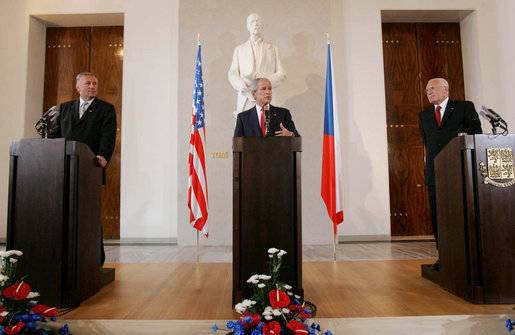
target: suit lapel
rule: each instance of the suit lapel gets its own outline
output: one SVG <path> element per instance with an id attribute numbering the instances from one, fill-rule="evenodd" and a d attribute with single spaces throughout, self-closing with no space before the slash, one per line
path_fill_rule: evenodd
<path id="1" fill-rule="evenodd" d="M 77 124 L 79 121 L 79 109 L 80 99 L 76 99 L 72 105 L 72 119 L 74 120 L 74 124 Z"/>
<path id="2" fill-rule="evenodd" d="M 245 53 L 245 58 L 248 59 L 252 59 L 252 72 L 255 71 L 255 59 L 254 54 L 252 48 L 250 39 L 244 44 L 246 46 L 244 47 Z"/>
<path id="3" fill-rule="evenodd" d="M 257 105 L 250 110 L 250 112 L 249 121 L 252 128 L 252 132 L 258 136 L 262 136 L 261 128 L 260 123 L 257 116 Z"/>
<path id="4" fill-rule="evenodd" d="M 445 110 L 444 115 L 441 121 L 441 126 L 439 127 L 443 127 L 448 119 L 449 119 L 454 112 L 456 102 L 450 99 L 449 99 Z"/>
<path id="5" fill-rule="evenodd" d="M 280 127 L 278 121 L 277 108 L 275 107 L 270 104 L 270 130 L 272 134 L 270 135 L 274 135 L 274 133 L 276 130 L 280 130 Z"/>

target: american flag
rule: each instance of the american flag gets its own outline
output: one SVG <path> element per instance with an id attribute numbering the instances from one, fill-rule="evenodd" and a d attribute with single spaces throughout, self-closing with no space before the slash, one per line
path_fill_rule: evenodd
<path id="1" fill-rule="evenodd" d="M 328 42 L 328 56 L 327 61 L 326 84 L 325 109 L 324 126 L 323 152 L 321 194 L 329 215 L 334 226 L 334 234 L 336 237 L 337 231 L 337 225 L 343 222 L 343 202 L 341 156 L 340 138 L 336 97 L 334 94 L 334 77 L 331 64 L 332 58 L 330 45 Z"/>
<path id="2" fill-rule="evenodd" d="M 208 238 L 208 227 L 207 223 L 208 213 L 208 196 L 205 153 L 206 144 L 205 125 L 204 87 L 203 88 L 201 61 L 201 47 L 199 43 L 198 49 L 192 107 L 191 128 L 189 159 L 188 200 L 188 206 L 190 210 L 190 224 L 195 228 L 203 233 Z"/>

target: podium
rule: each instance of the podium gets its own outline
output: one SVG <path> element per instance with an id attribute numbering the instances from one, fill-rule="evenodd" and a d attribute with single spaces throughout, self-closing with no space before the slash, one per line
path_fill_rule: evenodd
<path id="1" fill-rule="evenodd" d="M 100 251 L 101 227 L 101 197 L 102 169 L 95 165 L 95 156 L 86 144 L 62 139 L 23 139 L 10 145 L 10 163 L 7 238 L 7 249 L 15 249 L 24 252 L 18 263 L 17 277 L 27 276 L 26 280 L 41 296 L 40 301 L 44 304 L 61 308 L 75 306 L 98 291 L 101 287 Z"/>
<path id="2" fill-rule="evenodd" d="M 302 233 L 301 210 L 301 137 L 238 137 L 233 139 L 233 305 L 251 296 L 253 292 L 252 286 L 245 281 L 254 274 L 269 274 L 267 250 L 272 247 L 285 250 L 287 254 L 283 256 L 279 280 L 292 286 L 292 291 L 302 295 Z"/>
<path id="3" fill-rule="evenodd" d="M 469 135 L 456 137 L 445 147 L 435 159 L 435 167 L 438 225 L 440 269 L 440 286 L 458 296 L 476 304 L 492 304 L 515 303 L 515 225 L 515 177 L 513 171 L 515 144 L 515 135 L 510 134 L 506 136 L 496 135 Z"/>

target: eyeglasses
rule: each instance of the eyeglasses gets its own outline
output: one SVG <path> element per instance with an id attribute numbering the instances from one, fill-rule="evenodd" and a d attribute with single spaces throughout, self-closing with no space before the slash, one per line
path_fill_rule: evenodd
<path id="1" fill-rule="evenodd" d="M 424 91 L 424 93 L 428 94 L 427 93 L 434 90 L 438 87 L 445 87 L 444 85 L 441 85 L 437 86 L 432 86 L 428 88 L 427 87 Z"/>

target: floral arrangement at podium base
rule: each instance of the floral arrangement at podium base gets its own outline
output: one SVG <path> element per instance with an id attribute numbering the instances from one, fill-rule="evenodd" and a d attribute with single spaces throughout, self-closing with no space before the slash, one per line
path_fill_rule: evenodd
<path id="1" fill-rule="evenodd" d="M 216 324 L 212 328 L 213 332 L 224 331 L 229 334 L 240 335 L 286 335 L 313 334 L 333 335 L 329 330 L 322 333 L 320 325 L 313 322 L 307 322 L 313 315 L 311 304 L 299 301 L 300 297 L 295 295 L 290 291 L 292 287 L 278 280 L 282 257 L 286 254 L 286 251 L 274 248 L 268 249 L 270 275 L 257 274 L 250 277 L 246 282 L 253 285 L 254 292 L 252 297 L 235 305 L 236 312 L 242 315 L 239 320 L 227 322 L 226 328 L 219 328 Z"/>
<path id="2" fill-rule="evenodd" d="M 39 293 L 31 291 L 31 287 L 27 283 L 22 280 L 14 282 L 18 259 L 22 255 L 22 251 L 12 250 L 0 252 L 2 270 L 0 274 L 0 335 L 27 334 L 32 334 L 47 335 L 54 334 L 65 335 L 70 333 L 67 324 L 59 329 L 50 326 L 47 319 L 55 322 L 58 312 L 56 308 L 39 304 L 33 299 L 39 296 Z"/>

